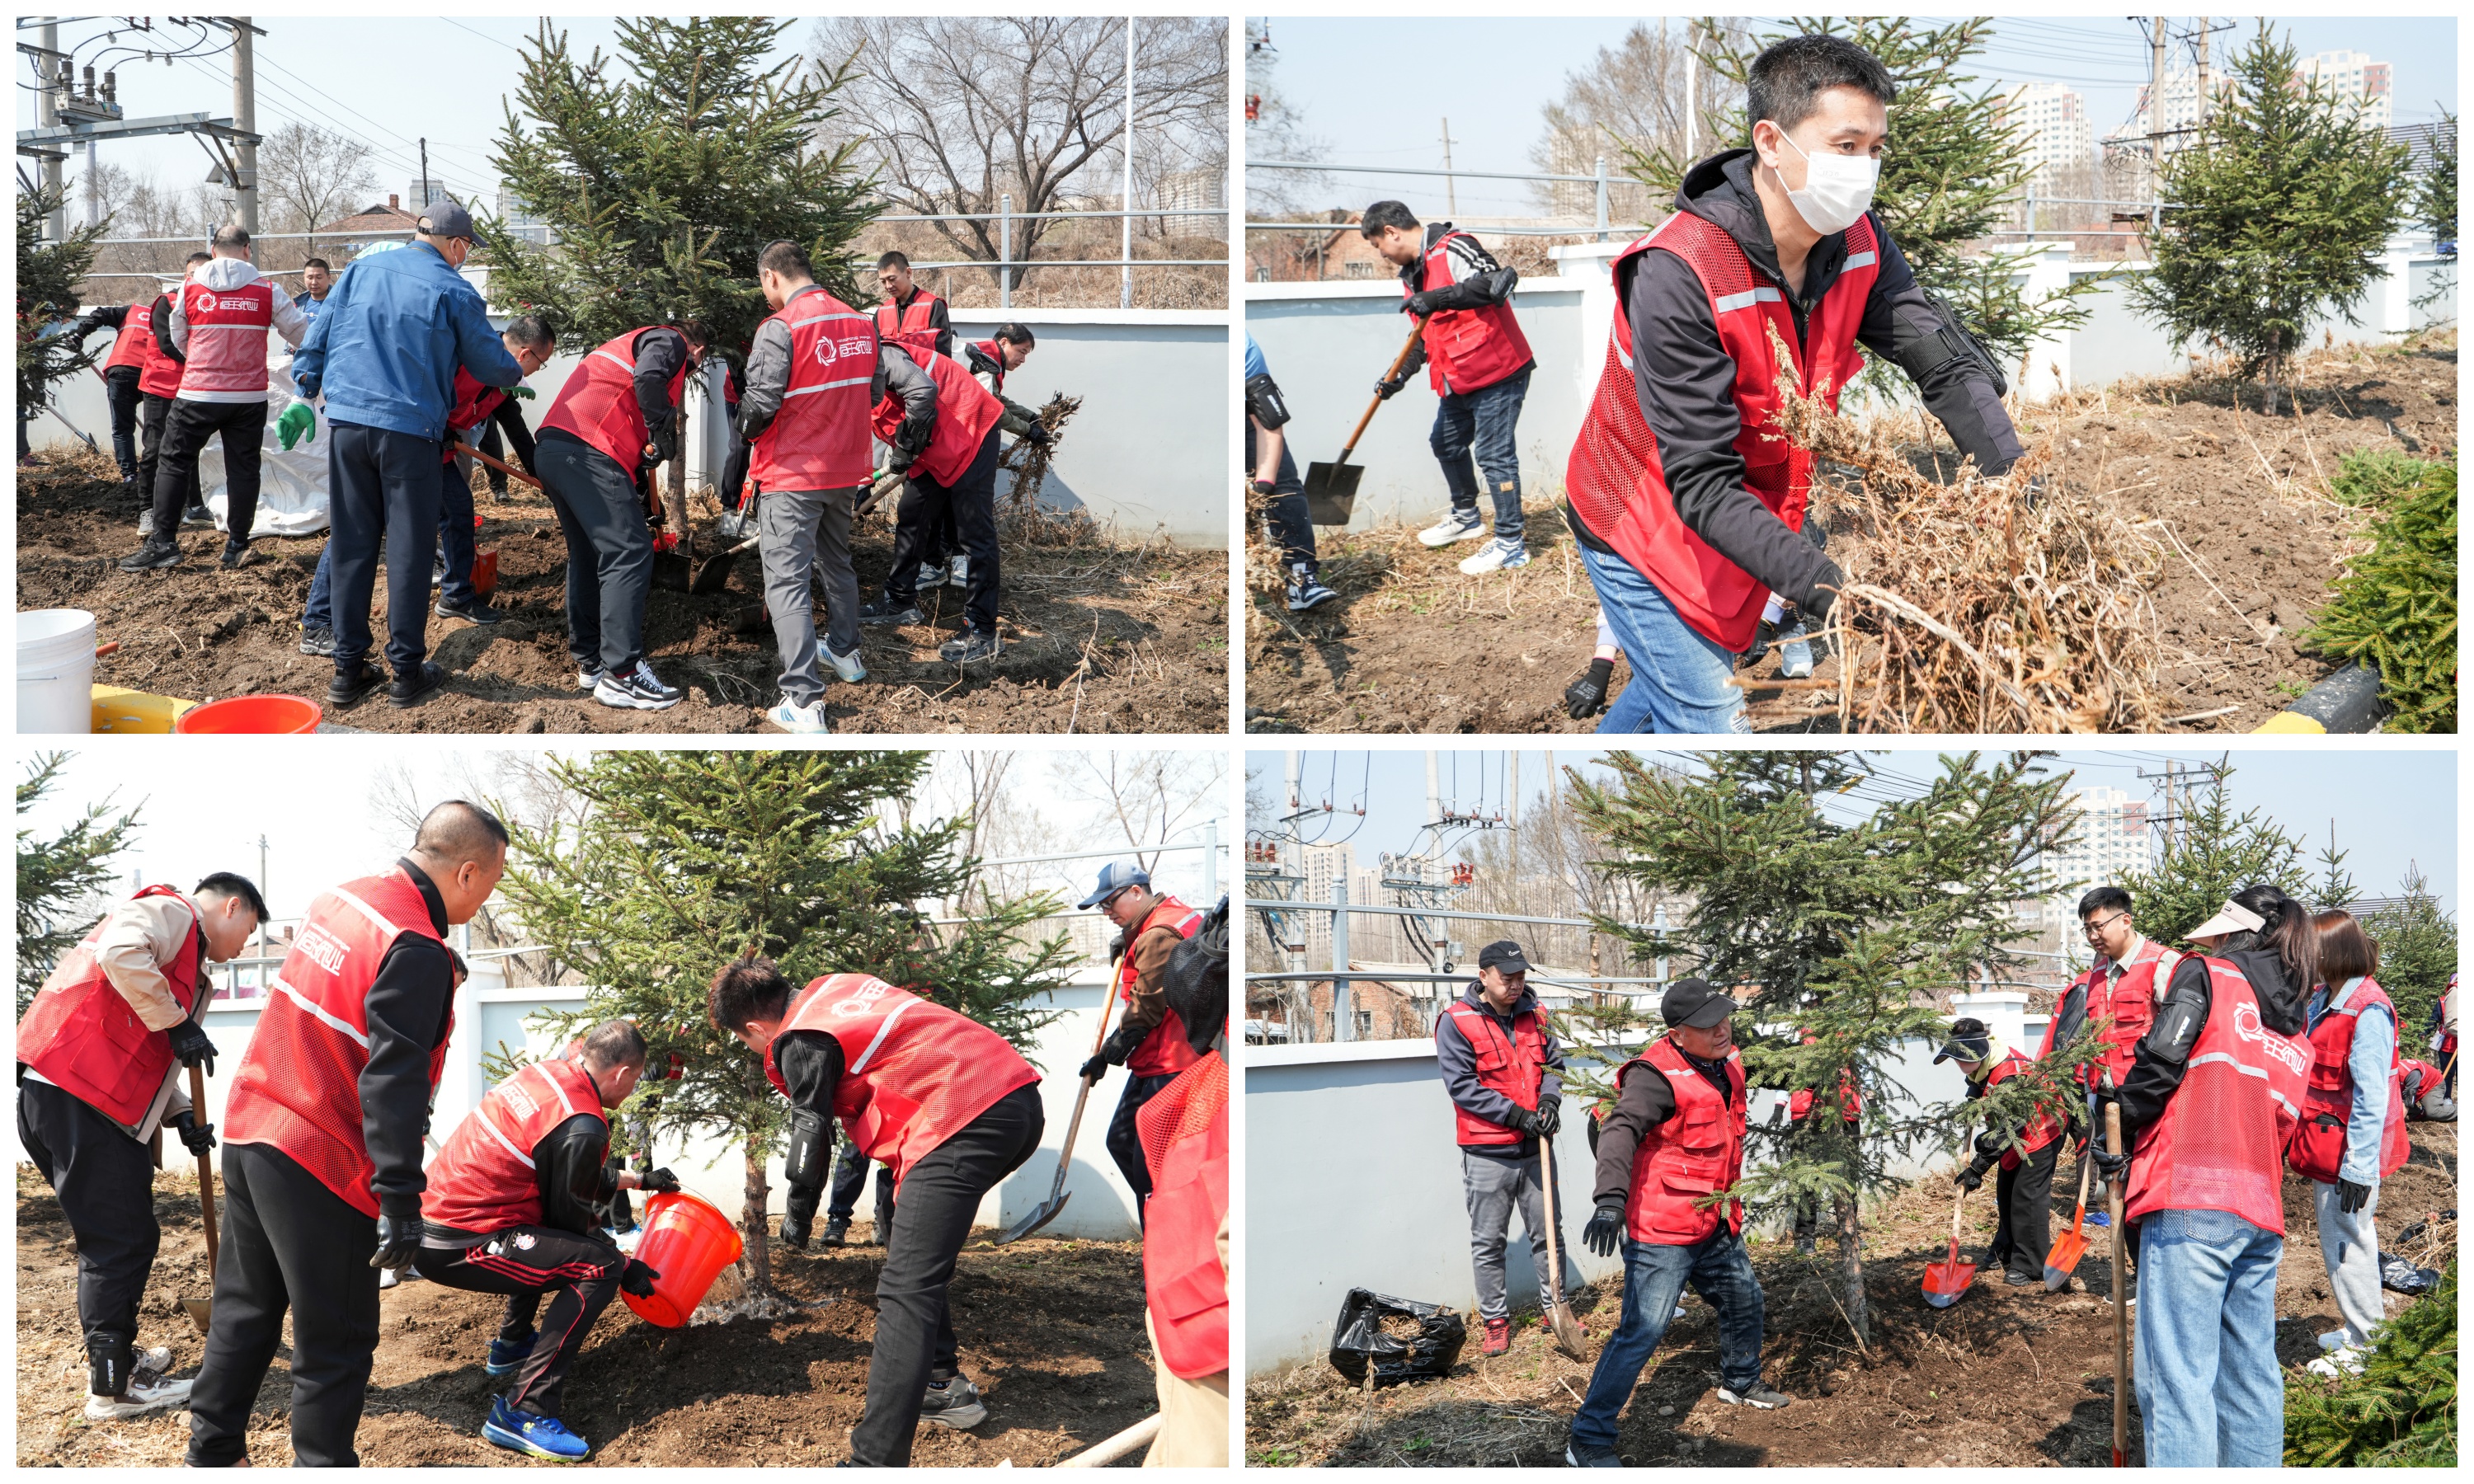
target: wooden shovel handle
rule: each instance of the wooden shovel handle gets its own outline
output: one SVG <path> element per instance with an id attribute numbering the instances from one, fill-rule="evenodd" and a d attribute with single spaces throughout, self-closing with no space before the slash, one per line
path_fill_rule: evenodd
<path id="1" fill-rule="evenodd" d="M 1412 327 L 1405 342 L 1382 379 L 1388 381 L 1398 376 L 1418 345 L 1422 331 L 1422 323 L 1413 319 Z M 1378 395 L 1370 401 L 1366 410 L 1354 427 L 1337 462 L 1345 465 L 1384 398 Z"/>
<path id="2" fill-rule="evenodd" d="M 201 1190 L 203 1221 L 210 1279 L 216 1267 L 219 1239 L 212 1160 L 210 1155 L 199 1155 L 197 1159 Z M 205 1076 L 202 1066 L 193 1065 L 189 1067 L 190 1092 L 194 1118 L 204 1123 L 206 1111 Z"/>
<path id="3" fill-rule="evenodd" d="M 2115 1467 L 2122 1467 L 2126 1460 L 2127 1418 L 2125 1391 L 2129 1373 L 2127 1306 L 2123 1300 L 2125 1247 L 2123 1225 L 2123 1181 L 2108 1178 L 2107 1188 L 2111 1240 L 2114 1325 L 2115 1328 L 2112 1450 Z M 2109 1153 L 2122 1153 L 2122 1133 L 2118 1103 L 2107 1101 L 2104 1106 L 2105 1136 Z M 2105 1079 L 2105 1089 L 2113 1090 L 2109 1072 Z"/>
<path id="4" fill-rule="evenodd" d="M 538 490 L 545 489 L 539 479 L 523 470 L 458 440 L 452 443 L 452 452 L 469 456 L 497 470 Z"/>

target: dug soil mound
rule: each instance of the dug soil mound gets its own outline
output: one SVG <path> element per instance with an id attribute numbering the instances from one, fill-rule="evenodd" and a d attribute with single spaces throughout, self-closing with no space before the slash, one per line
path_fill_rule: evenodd
<path id="1" fill-rule="evenodd" d="M 1751 1253 L 1765 1294 L 1764 1379 L 1795 1400 L 1768 1413 L 1718 1401 L 1715 1311 L 1692 1294 L 1643 1372 L 1619 1424 L 1617 1450 L 1633 1466 L 1772 1467 L 2105 1467 L 2110 1463 L 2113 1357 L 2112 1270 L 2105 1233 L 2095 1230 L 2071 1291 L 2005 1287 L 1998 1264 L 1979 1266 L 1975 1283 L 1952 1308 L 1933 1310 L 1920 1297 L 1925 1266 L 1947 1257 L 1951 1185 L 1928 1179 L 1868 1216 L 1863 1245 L 1872 1345 L 1859 1351 L 1841 1313 L 1834 1244 L 1825 1239 L 1819 1257 L 1798 1257 L 1789 1242 L 1756 1236 Z M 1246 1453 L 1255 1466 L 1557 1467 L 1600 1349 L 1616 1321 L 1620 1299 L 1611 1285 L 1574 1304 L 1588 1333 L 1584 1362 L 1563 1356 L 1535 1314 L 1516 1315 L 1511 1352 L 1484 1358 L 1472 1343 L 1448 1378 L 1379 1389 L 1369 1399 L 1324 1363 L 1300 1366 L 1249 1383 Z M 2316 1238 L 2309 1184 L 2289 1174 L 2285 1195 L 2287 1235 L 2277 1281 L 2277 1352 L 2289 1374 L 2320 1353 L 2315 1336 L 2339 1325 Z M 2453 1244 L 2453 1221 L 2438 1243 L 2397 1244 L 2403 1229 L 2457 1205 L 2455 1126 L 2413 1123 L 2412 1160 L 2383 1185 L 2377 1221 L 2389 1251 L 2435 1266 Z M 1979 1261 L 1994 1231 L 1989 1202 L 1969 1201 L 1961 1258 Z M 2066 1160 L 2056 1178 L 2054 1234 L 2067 1229 L 2076 1192 L 2075 1163 Z M 2130 1464 L 2143 1462 L 2136 1404 L 2130 1406 Z M 2410 1301 L 2388 1292 L 2391 1314 Z"/>
<path id="2" fill-rule="evenodd" d="M 829 682 L 824 703 L 834 730 L 846 732 L 1224 732 L 1226 727 L 1226 562 L 1223 554 L 1116 540 L 1087 526 L 1043 521 L 1035 534 L 1016 523 L 1003 548 L 999 658 L 962 669 L 936 657 L 960 627 L 962 592 L 943 587 L 920 595 L 927 625 L 863 630 L 864 683 Z M 327 721 L 368 730 L 482 732 L 776 732 L 761 719 L 778 699 L 779 658 L 763 609 L 758 553 L 739 555 L 727 589 L 705 597 L 656 587 L 648 601 L 646 645 L 657 674 L 688 697 L 663 713 L 608 709 L 579 692 L 566 640 L 565 544 L 546 496 L 517 484 L 504 504 L 479 491 L 479 548 L 497 551 L 497 626 L 431 618 L 430 658 L 452 673 L 447 687 L 418 706 L 399 711 L 378 696 Z M 95 682 L 197 701 L 276 691 L 324 701 L 332 662 L 298 652 L 299 619 L 326 537 L 258 539 L 253 563 L 230 573 L 217 566 L 222 536 L 191 526 L 182 533 L 183 565 L 164 572 L 123 573 L 113 563 L 135 547 L 136 510 L 106 458 L 55 443 L 45 467 L 18 471 L 18 609 L 75 608 L 97 613 L 99 640 L 121 645 L 97 664 Z M 854 537 L 862 598 L 874 598 L 892 563 L 888 501 Z M 724 550 L 709 521 L 698 522 L 698 551 Z M 387 585 L 381 572 L 375 600 L 381 649 Z"/>
<path id="3" fill-rule="evenodd" d="M 863 1408 L 881 1248 L 854 1247 L 819 1255 L 774 1255 L 778 1286 L 799 1305 L 791 1316 L 657 1329 L 615 1301 L 597 1323 L 567 1384 L 568 1424 L 594 1445 L 590 1463 L 650 1468 L 830 1466 L 848 1455 L 847 1435 Z M 964 1369 L 982 1390 L 990 1417 L 968 1433 L 922 1425 L 912 1458 L 917 1467 L 1044 1466 L 1093 1446 L 1156 1411 L 1137 1245 L 1032 1238 L 998 1250 L 965 1250 L 952 1291 Z M 75 1257 L 71 1236 L 47 1185 L 20 1165 L 17 1212 L 17 1457 L 20 1467 L 178 1466 L 189 1433 L 186 1410 L 99 1424 L 82 1419 L 85 1364 L 75 1309 Z M 478 1434 L 496 1388 L 481 1364 L 504 1301 L 414 1281 L 382 1294 L 382 1332 L 356 1443 L 363 1466 L 526 1467 L 538 1461 L 484 1444 Z M 171 1345 L 177 1377 L 194 1377 L 203 1350 L 178 1301 L 210 1293 L 194 1177 L 158 1173 L 155 1209 L 164 1236 L 141 1309 L 140 1345 Z M 253 1415 L 250 1456 L 260 1467 L 288 1464 L 289 1347 L 279 1352 Z"/>
<path id="4" fill-rule="evenodd" d="M 2408 347 L 2342 348 L 2307 356 L 2265 414 L 2264 387 L 2213 372 L 2116 384 L 2020 409 L 2022 441 L 2043 454 L 2044 476 L 2152 541 L 2155 672 L 2146 680 L 2160 732 L 2248 732 L 2338 666 L 2294 645 L 2349 556 L 2365 548 L 2365 515 L 2331 499 L 2326 491 L 2345 453 L 2380 449 L 2451 457 L 2457 445 L 2457 352 L 2454 332 Z M 1257 732 L 1579 732 L 1598 725 L 1567 716 L 1562 692 L 1585 672 L 1594 641 L 1596 599 L 1561 515 L 1560 467 L 1536 470 L 1526 528 L 1532 561 L 1526 568 L 1471 579 L 1456 569 L 1475 542 L 1429 551 L 1403 526 L 1346 536 L 1321 531 L 1324 580 L 1342 596 L 1305 614 L 1289 614 L 1277 590 L 1249 584 L 1246 730 Z M 1775 650 L 1739 671 L 1758 731 L 1838 731 L 1837 658 L 1823 653 L 1811 679 L 1782 684 Z M 1866 566 L 1853 503 L 1826 487 L 1849 473 L 1824 465 L 1816 523 L 1849 566 Z M 1918 468 L 1953 474 L 1952 450 L 1937 438 L 1908 437 L 1901 450 Z"/>

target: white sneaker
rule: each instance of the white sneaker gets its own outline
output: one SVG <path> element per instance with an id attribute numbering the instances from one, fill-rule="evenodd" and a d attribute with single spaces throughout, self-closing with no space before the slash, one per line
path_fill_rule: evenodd
<path id="1" fill-rule="evenodd" d="M 967 588 L 969 562 L 967 555 L 957 555 L 951 559 L 945 586 L 957 589 Z"/>
<path id="2" fill-rule="evenodd" d="M 946 586 L 949 580 L 948 568 L 943 565 L 922 563 L 914 584 L 915 592 Z"/>
<path id="3" fill-rule="evenodd" d="M 594 689 L 594 699 L 606 707 L 662 711 L 677 705 L 683 698 L 682 692 L 662 682 L 644 660 L 640 659 L 628 671 L 604 673 Z"/>
<path id="4" fill-rule="evenodd" d="M 157 1411 L 187 1404 L 193 1383 L 190 1379 L 171 1380 L 152 1372 L 141 1371 L 132 1376 L 128 1388 L 121 1397 L 102 1397 L 88 1393 L 83 1414 L 89 1421 L 109 1421 L 138 1417 Z"/>
<path id="5" fill-rule="evenodd" d="M 2316 1338 L 2318 1347 L 2322 1352 L 2334 1352 L 2343 1348 L 2346 1342 L 2346 1331 L 2341 1328 L 2337 1330 L 2320 1333 Z"/>
<path id="6" fill-rule="evenodd" d="M 158 1378 L 172 1369 L 173 1352 L 169 1346 L 160 1346 L 137 1352 L 134 1357 L 133 1370 L 140 1375 L 150 1374 Z"/>
<path id="7" fill-rule="evenodd" d="M 580 691 L 589 692 L 595 690 L 605 677 L 605 671 L 599 668 L 580 668 L 577 675 L 577 687 Z"/>
<path id="8" fill-rule="evenodd" d="M 2335 1378 L 2344 1375 L 2361 1375 L 2365 1369 L 2365 1351 L 2356 1347 L 2346 1346 L 2338 1349 L 2326 1356 L 2311 1361 L 2306 1369 L 2312 1374 L 2330 1378 Z"/>
<path id="9" fill-rule="evenodd" d="M 1458 564 L 1460 571 L 1466 575 L 1481 575 L 1489 572 L 1526 566 L 1529 561 L 1524 541 L 1518 539 L 1494 538 L 1477 552 Z"/>
<path id="10" fill-rule="evenodd" d="M 813 734 L 829 732 L 831 729 L 821 699 L 804 707 L 795 705 L 786 695 L 766 714 L 766 720 L 786 731 L 796 734 Z"/>
<path id="11" fill-rule="evenodd" d="M 822 657 L 839 679 L 846 682 L 857 683 L 866 681 L 867 673 L 857 649 L 846 656 L 834 653 L 827 643 L 819 646 Z"/>
<path id="12" fill-rule="evenodd" d="M 1447 513 L 1442 520 L 1419 533 L 1419 540 L 1427 547 L 1439 547 L 1486 535 L 1489 530 L 1484 520 L 1472 511 L 1465 521 L 1457 513 Z"/>

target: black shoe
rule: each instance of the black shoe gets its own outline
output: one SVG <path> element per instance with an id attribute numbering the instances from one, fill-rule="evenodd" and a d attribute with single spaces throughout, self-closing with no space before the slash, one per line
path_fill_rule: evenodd
<path id="1" fill-rule="evenodd" d="M 252 546 L 246 541 L 228 541 L 220 560 L 221 568 L 231 571 L 247 564 L 253 560 Z"/>
<path id="2" fill-rule="evenodd" d="M 335 650 L 335 637 L 331 628 L 314 628 L 303 625 L 299 649 L 302 654 L 332 659 Z"/>
<path id="3" fill-rule="evenodd" d="M 488 626 L 501 622 L 505 617 L 477 596 L 472 600 L 459 601 L 441 600 L 434 607 L 434 613 L 441 618 L 459 619 L 478 625 Z"/>
<path id="4" fill-rule="evenodd" d="M 846 1246 L 850 1218 L 843 1216 L 829 1217 L 820 1238 L 820 1245 L 827 1248 L 840 1248 Z"/>
<path id="5" fill-rule="evenodd" d="M 987 1412 L 974 1384 L 967 1378 L 958 1375 L 950 1375 L 940 1377 L 933 1376 L 923 1397 L 919 1421 L 958 1430 L 968 1429 L 985 1421 Z"/>
<path id="6" fill-rule="evenodd" d="M 191 503 L 184 511 L 182 516 L 182 524 L 210 524 L 212 519 L 210 513 L 203 503 Z"/>
<path id="7" fill-rule="evenodd" d="M 363 659 L 356 676 L 348 674 L 339 668 L 328 688 L 328 706 L 336 708 L 348 708 L 358 704 L 386 681 L 386 676 L 377 667 Z"/>
<path id="8" fill-rule="evenodd" d="M 1567 1466 L 1577 1468 L 1623 1468 L 1622 1460 L 1613 1448 L 1600 1445 L 1586 1445 L 1567 1440 L 1565 1462 Z"/>
<path id="9" fill-rule="evenodd" d="M 120 570 L 136 571 L 170 568 L 179 565 L 182 557 L 177 544 L 168 541 L 158 542 L 150 539 L 135 552 L 122 559 L 118 563 Z"/>
<path id="10" fill-rule="evenodd" d="M 2030 1275 L 2015 1272 L 2005 1273 L 2005 1285 L 2015 1287 L 2041 1286 L 2043 1282 L 2041 1275 Z"/>
<path id="11" fill-rule="evenodd" d="M 972 629 L 965 629 L 960 636 L 940 646 L 938 653 L 940 659 L 949 662 L 963 663 L 994 658 L 999 652 L 999 644 L 993 635 Z"/>
<path id="12" fill-rule="evenodd" d="M 925 622 L 925 613 L 913 603 L 895 605 L 890 599 L 882 599 L 862 605 L 858 613 L 859 621 L 863 624 L 919 625 Z"/>
<path id="13" fill-rule="evenodd" d="M 418 671 L 408 676 L 398 676 L 388 684 L 389 703 L 397 708 L 408 708 L 418 705 L 444 684 L 448 679 L 448 673 L 435 662 L 424 661 Z"/>

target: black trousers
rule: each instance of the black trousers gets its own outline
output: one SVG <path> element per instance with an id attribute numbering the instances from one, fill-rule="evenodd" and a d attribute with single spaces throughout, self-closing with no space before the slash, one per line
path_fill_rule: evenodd
<path id="1" fill-rule="evenodd" d="M 387 662 L 400 677 L 417 673 L 425 658 L 441 493 L 442 443 L 411 434 L 332 420 L 327 425 L 331 533 L 327 555 L 330 558 L 336 668 L 339 675 L 356 676 L 373 641 L 369 615 L 382 552 L 389 584 Z"/>
<path id="2" fill-rule="evenodd" d="M 839 1146 L 837 1164 L 831 1177 L 827 1209 L 829 1217 L 851 1218 L 873 1163 L 845 1138 Z M 874 1209 L 878 1241 L 884 1241 L 889 1230 L 894 1200 L 894 1184 L 889 1166 L 875 1165 L 876 1177 Z"/>
<path id="3" fill-rule="evenodd" d="M 740 510 L 746 478 L 752 459 L 752 446 L 737 433 L 737 403 L 728 403 L 728 415 L 731 428 L 729 452 L 722 474 L 718 499 L 726 510 L 735 511 Z"/>
<path id="4" fill-rule="evenodd" d="M 422 1247 L 414 1265 L 422 1276 L 449 1287 L 508 1296 L 499 1340 L 514 1343 L 529 1341 L 532 1347 L 505 1396 L 511 1408 L 550 1419 L 563 1415 L 563 1385 L 594 1323 L 616 1295 L 626 1257 L 608 1242 L 544 1226 L 519 1226 L 493 1233 L 488 1241 L 464 1248 Z M 548 1296 L 547 1312 L 535 1324 L 543 1297 Z"/>
<path id="5" fill-rule="evenodd" d="M 136 475 L 138 490 L 151 511 L 160 464 L 160 453 L 174 398 L 141 393 L 139 419 L 142 437 Z M 201 502 L 202 493 L 195 469 L 192 466 L 182 509 Z M 167 531 L 162 539 L 168 540 L 173 537 Z"/>
<path id="6" fill-rule="evenodd" d="M 137 368 L 124 366 L 106 371 L 105 378 L 114 457 L 124 482 L 134 481 L 138 472 L 137 444 L 138 415 L 143 398 Z"/>
<path id="7" fill-rule="evenodd" d="M 934 543 L 937 526 L 950 517 L 958 533 L 959 548 L 970 558 L 965 605 L 967 622 L 979 633 L 994 634 L 997 613 L 999 557 L 993 508 L 1000 431 L 992 428 L 968 468 L 948 487 L 917 473 L 907 479 L 897 513 L 893 567 L 884 588 L 885 599 L 896 606 L 906 606 L 915 600 L 918 570 Z"/>
<path id="8" fill-rule="evenodd" d="M 1105 1147 L 1137 1198 L 1138 1223 L 1147 1219 L 1147 1203 L 1152 1187 L 1135 1119 L 1141 1108 L 1175 1077 L 1171 1074 L 1152 1076 L 1130 1075 L 1110 1121 L 1105 1137 Z"/>
<path id="9" fill-rule="evenodd" d="M 191 1437 L 185 1462 L 192 1467 L 229 1467 L 245 1453 L 250 1413 L 281 1340 L 287 1308 L 292 1320 L 290 1432 L 297 1467 L 358 1467 L 353 1443 L 379 1333 L 379 1271 L 368 1265 L 376 1247 L 376 1219 L 347 1204 L 291 1158 L 265 1144 L 225 1144 L 223 1154 L 225 1198 L 212 1326 L 190 1399 Z"/>
<path id="10" fill-rule="evenodd" d="M 87 1343 L 109 1336 L 133 1346 L 137 1332 L 139 1305 L 160 1240 L 153 1209 L 151 1183 L 154 1171 L 152 1153 L 103 1113 L 53 1084 L 25 1080 L 19 1083 L 19 1133 L 22 1146 L 56 1194 L 75 1238 L 78 1257 L 77 1310 Z"/>
<path id="11" fill-rule="evenodd" d="M 2016 1168 L 1999 1170 L 1996 1185 L 1999 1219 L 1995 1238 L 1987 1253 L 1987 1260 L 2001 1259 L 2008 1274 L 2041 1280 L 2050 1245 L 2050 1199 L 2055 1166 L 2067 1140 L 2059 1138 L 2023 1159 Z"/>
<path id="12" fill-rule="evenodd" d="M 1292 449 L 1284 439 L 1279 466 L 1271 475 L 1275 489 L 1266 515 L 1271 539 L 1281 546 L 1283 565 L 1304 564 L 1318 566 L 1317 550 L 1310 512 Z M 1245 452 L 1247 467 L 1258 479 L 1266 476 L 1257 467 L 1257 429 L 1251 417 L 1245 419 Z"/>
<path id="13" fill-rule="evenodd" d="M 537 471 L 550 500 L 568 548 L 566 600 L 570 650 L 580 668 L 623 672 L 643 658 L 643 633 L 653 562 L 653 543 L 643 501 L 629 471 L 604 452 L 555 431 L 537 442 Z"/>
<path id="14" fill-rule="evenodd" d="M 1036 1083 L 1008 1094 L 910 1167 L 902 1181 L 893 1224 L 877 1288 L 878 1308 L 863 1416 L 851 1434 L 851 1462 L 865 1466 L 907 1467 L 927 1386 L 934 1373 L 958 1371 L 958 1344 L 951 1321 L 948 1292 L 958 1258 L 983 1195 L 1028 1160 L 1039 1143 L 1045 1121 Z"/>
<path id="15" fill-rule="evenodd" d="M 230 542 L 247 543 L 259 493 L 261 446 L 266 427 L 267 405 L 263 400 L 227 403 L 174 398 L 166 424 L 153 494 L 156 540 L 172 541 L 184 508 L 199 489 L 198 459 L 211 438 L 222 437 L 228 497 L 228 530 Z"/>

